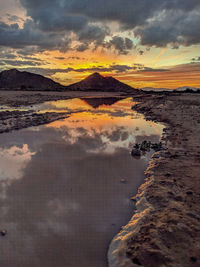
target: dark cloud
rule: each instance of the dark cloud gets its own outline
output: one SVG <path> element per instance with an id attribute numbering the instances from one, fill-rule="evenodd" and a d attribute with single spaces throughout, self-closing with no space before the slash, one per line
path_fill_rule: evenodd
<path id="1" fill-rule="evenodd" d="M 184 45 L 189 45 L 199 43 L 199 17 L 200 4 L 199 0 L 156 0 L 152 1 L 146 0 L 143 1 L 139 0 L 115 0 L 106 1 L 98 0 L 94 1 L 86 0 L 73 0 L 69 1 L 65 0 L 52 1 L 48 0 L 42 1 L 42 3 L 36 4 L 34 0 L 21 0 L 21 2 L 27 10 L 28 15 L 32 17 L 43 30 L 62 30 L 64 26 L 67 30 L 69 28 L 76 32 L 82 30 L 87 25 L 88 21 L 104 22 L 111 21 L 117 21 L 121 26 L 121 28 L 133 30 L 136 35 L 140 38 L 142 44 L 152 46 L 166 46 L 167 44 L 171 44 L 175 47 L 181 44 Z M 73 23 L 68 22 L 69 16 L 73 16 Z M 61 24 L 62 27 L 57 26 Z"/>
<path id="2" fill-rule="evenodd" d="M 196 57 L 191 59 L 193 63 L 194 62 L 200 61 L 200 56 L 198 57 Z"/>
<path id="3" fill-rule="evenodd" d="M 66 57 L 55 57 L 55 59 L 62 60 L 66 59 L 64 58 Z"/>
<path id="4" fill-rule="evenodd" d="M 110 48 L 110 47 L 114 47 L 115 51 L 116 50 L 121 54 L 127 54 L 129 50 L 131 50 L 133 47 L 133 43 L 131 39 L 127 38 L 123 38 L 119 36 L 114 36 L 110 41 L 105 44 L 105 47 Z"/>
<path id="5" fill-rule="evenodd" d="M 89 48 L 89 45 L 87 44 L 81 43 L 83 44 L 78 45 L 76 48 L 77 51 L 79 52 L 83 52 Z"/>
<path id="6" fill-rule="evenodd" d="M 159 17 L 159 19 L 155 19 L 145 25 L 140 26 L 136 28 L 134 32 L 136 36 L 138 36 L 141 40 L 141 44 L 143 45 L 161 47 L 166 47 L 169 43 L 173 48 L 177 48 L 181 45 L 187 46 L 191 45 L 200 44 L 200 27 L 199 23 L 200 17 L 200 9 L 189 12 L 185 12 L 184 10 L 166 10 L 162 12 L 162 16 Z"/>
<path id="7" fill-rule="evenodd" d="M 6 13 L 7 19 L 11 22 L 16 22 L 14 23 L 19 22 L 25 21 L 20 17 L 15 15 L 7 14 Z"/>
<path id="8" fill-rule="evenodd" d="M 82 57 L 74 56 L 70 56 L 72 57 L 68 57 L 68 59 L 77 60 L 86 60 L 86 58 Z"/>
<path id="9" fill-rule="evenodd" d="M 23 56 L 22 59 L 27 60 L 35 61 L 42 62 L 42 60 L 38 58 L 29 56 Z"/>
<path id="10" fill-rule="evenodd" d="M 118 22 L 121 31 L 128 30 L 135 36 L 140 39 L 142 45 L 150 46 L 163 47 L 170 45 L 176 49 L 181 45 L 187 46 L 200 43 L 200 0 L 142 0 L 109 0 L 111 1 L 101 0 L 92 1 L 90 0 L 59 0 L 55 1 L 49 0 L 20 0 L 21 4 L 26 9 L 27 15 L 32 19 L 25 21 L 21 29 L 16 23 L 10 25 L 0 22 L 0 46 L 7 46 L 15 48 L 23 48 L 28 46 L 37 47 L 40 51 L 54 49 L 64 51 L 70 48 L 71 42 L 69 37 L 72 32 L 74 37 L 81 42 L 75 49 L 81 52 L 89 48 L 91 43 L 95 49 L 99 46 L 103 46 L 108 48 L 113 47 L 120 53 L 125 54 L 134 47 L 133 43 L 131 39 L 122 37 L 120 32 L 113 37 L 113 32 L 107 25 L 113 21 Z M 7 14 L 8 18 L 10 22 L 20 22 L 22 18 Z M 107 37 L 111 37 L 110 41 L 105 41 Z"/>
<path id="11" fill-rule="evenodd" d="M 17 56 L 14 54 L 8 54 L 0 53 L 0 57 L 1 61 L 3 59 L 15 59 Z"/>
<path id="12" fill-rule="evenodd" d="M 145 65 L 143 68 L 138 70 L 138 72 L 165 72 L 170 70 L 168 69 L 164 69 L 158 68 L 160 69 L 154 69 L 149 67 L 145 67 Z"/>
<path id="13" fill-rule="evenodd" d="M 16 66 L 22 66 L 26 65 L 33 66 L 39 66 L 44 65 L 44 63 L 36 61 L 26 60 L 3 60 L 3 63 L 7 65 Z"/>
<path id="14" fill-rule="evenodd" d="M 23 28 L 19 28 L 19 26 L 17 23 L 9 25 L 3 22 L 0 22 L 0 46 L 5 46 L 15 48 L 22 48 L 28 46 L 37 46 L 42 52 L 42 50 L 51 49 L 57 49 L 62 51 L 66 50 L 70 41 L 67 36 L 64 35 L 60 33 L 46 33 L 38 29 L 34 22 L 30 20 L 26 20 L 26 21 Z"/>
<path id="15" fill-rule="evenodd" d="M 131 71 L 135 71 L 136 73 L 145 72 L 163 72 L 170 71 L 167 69 L 155 69 L 147 67 L 141 64 L 134 64 L 133 66 L 125 65 L 117 65 L 117 64 L 106 67 L 100 66 L 96 67 L 82 68 L 78 68 L 78 69 L 70 67 L 63 69 L 57 69 L 59 68 L 53 69 L 47 68 L 35 67 L 34 66 L 44 65 L 44 63 L 38 64 L 36 63 L 38 62 L 31 62 L 30 60 L 30 65 L 34 67 L 18 68 L 19 70 L 24 71 L 32 72 L 37 74 L 41 74 L 45 76 L 51 76 L 55 74 L 56 73 L 66 73 L 75 72 L 79 73 L 90 72 L 90 73 L 95 72 L 109 72 L 119 73 Z M 14 63 L 13 66 L 23 66 L 23 61 L 17 61 L 16 65 Z M 3 70 L 3 69 L 4 68 L 0 69 Z"/>
<path id="16" fill-rule="evenodd" d="M 109 34 L 109 31 L 107 27 L 101 27 L 94 25 L 89 25 L 89 26 L 83 29 L 79 34 L 79 40 L 82 41 L 93 41 L 95 40 L 98 44 L 99 42 L 101 43 L 103 42 L 106 35 Z"/>

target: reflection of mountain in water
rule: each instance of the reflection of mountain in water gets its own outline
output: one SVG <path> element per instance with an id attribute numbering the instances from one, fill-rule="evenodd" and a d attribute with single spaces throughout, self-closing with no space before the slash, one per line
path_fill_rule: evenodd
<path id="1" fill-rule="evenodd" d="M 92 107 L 95 108 L 97 108 L 102 105 L 112 105 L 117 102 L 123 99 L 124 98 L 110 97 L 107 97 L 103 98 L 80 98 Z"/>

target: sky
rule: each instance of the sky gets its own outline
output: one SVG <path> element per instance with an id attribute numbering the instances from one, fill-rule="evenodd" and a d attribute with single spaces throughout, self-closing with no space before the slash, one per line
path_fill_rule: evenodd
<path id="1" fill-rule="evenodd" d="M 175 88 L 185 86 L 200 87 L 200 0 L 84 0 L 0 0 L 0 71 L 14 68 L 44 75 L 62 84 L 67 85 L 79 81 L 94 72 L 98 72 L 106 76 L 112 76 L 136 88 L 150 87 L 159 88 Z"/>

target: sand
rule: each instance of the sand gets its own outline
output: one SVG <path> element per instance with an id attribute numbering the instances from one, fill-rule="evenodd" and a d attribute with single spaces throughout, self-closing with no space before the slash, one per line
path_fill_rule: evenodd
<path id="1" fill-rule="evenodd" d="M 175 267 L 179 267 L 200 266 L 200 161 L 200 119 L 199 115 L 200 99 L 200 95 L 194 94 L 173 94 L 169 95 L 162 94 L 158 95 L 148 95 L 138 98 L 139 103 L 132 108 L 143 113 L 147 119 L 161 122 L 166 125 L 162 139 L 164 150 L 155 153 L 145 174 L 146 178 L 146 182 L 140 187 L 136 197 L 137 201 L 137 211 L 131 220 L 113 240 L 110 246 L 108 254 L 109 266 L 127 267 L 135 266 L 156 267 L 160 266 Z"/>

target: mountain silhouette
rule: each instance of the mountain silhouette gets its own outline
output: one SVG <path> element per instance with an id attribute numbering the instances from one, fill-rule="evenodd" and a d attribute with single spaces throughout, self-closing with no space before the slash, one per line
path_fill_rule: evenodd
<path id="1" fill-rule="evenodd" d="M 112 77 L 104 77 L 98 73 L 94 73 L 83 80 L 79 82 L 66 86 L 60 84 L 56 82 L 49 78 L 44 77 L 44 76 L 24 71 L 20 71 L 16 69 L 12 69 L 10 70 L 5 70 L 0 73 L 0 89 L 13 90 L 23 90 L 46 91 L 90 91 L 113 92 L 119 92 L 132 93 L 137 92 L 137 90 L 123 83 Z"/>
<path id="2" fill-rule="evenodd" d="M 81 81 L 68 86 L 70 90 L 85 91 L 98 91 L 107 92 L 105 91 L 114 92 L 133 92 L 134 90 L 135 89 L 119 81 L 112 77 L 104 77 L 98 73 L 96 72 Z"/>
<path id="3" fill-rule="evenodd" d="M 12 69 L 10 70 L 6 70 L 1 72 L 0 75 L 0 88 L 7 89 L 11 89 L 32 90 L 52 90 L 63 89 L 64 87 L 65 86 L 59 84 L 48 78 L 44 77 L 41 75 L 30 73 L 25 71 L 21 72 L 16 69 Z"/>

